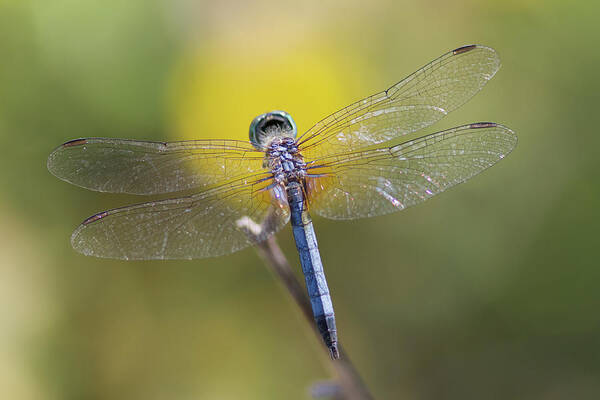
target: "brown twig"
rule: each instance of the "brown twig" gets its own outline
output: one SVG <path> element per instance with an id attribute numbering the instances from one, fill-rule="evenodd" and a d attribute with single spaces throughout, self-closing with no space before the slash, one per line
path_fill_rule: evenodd
<path id="1" fill-rule="evenodd" d="M 317 336 L 319 341 L 325 347 L 314 321 L 311 306 L 306 292 L 294 274 L 287 259 L 278 245 L 274 236 L 257 244 L 256 248 L 260 256 L 281 281 L 296 303 L 300 308 L 305 318 Z M 339 345 L 340 359 L 331 361 L 331 366 L 337 375 L 337 383 L 329 382 L 318 384 L 313 389 L 313 397 L 332 397 L 338 400 L 369 400 L 373 398 L 341 345 Z M 264 228 L 248 218 L 238 221 L 238 226 L 243 229 L 250 236 L 256 239 L 260 236 Z"/>

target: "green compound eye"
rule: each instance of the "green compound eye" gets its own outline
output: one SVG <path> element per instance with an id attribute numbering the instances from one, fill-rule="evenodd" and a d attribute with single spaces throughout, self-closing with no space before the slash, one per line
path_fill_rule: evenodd
<path id="1" fill-rule="evenodd" d="M 273 111 L 268 113 L 262 114 L 253 119 L 252 123 L 250 124 L 249 135 L 250 141 L 254 146 L 256 148 L 260 150 L 264 149 L 272 137 L 279 136 L 296 137 L 297 133 L 297 128 L 295 123 L 291 116 L 287 112 L 281 111 Z"/>

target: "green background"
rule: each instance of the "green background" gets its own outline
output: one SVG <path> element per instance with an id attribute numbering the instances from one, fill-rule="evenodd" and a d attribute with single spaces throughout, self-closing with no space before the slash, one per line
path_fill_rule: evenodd
<path id="1" fill-rule="evenodd" d="M 393 1 L 221 2 L 122 0 L 0 0 L 0 339 L 0 398 L 14 399 L 307 399 L 310 384 L 331 377 L 327 356 L 291 300 L 251 248 L 223 258 L 176 262 L 124 262 L 87 258 L 72 251 L 68 237 L 79 222 L 95 212 L 141 200 L 135 197 L 93 193 L 58 180 L 46 170 L 46 156 L 67 139 L 92 136 L 163 140 L 202 138 L 245 138 L 252 117 L 275 108 L 290 111 L 302 131 L 327 114 L 394 83 L 444 52 L 465 44 L 482 43 L 498 50 L 504 67 L 477 97 L 426 132 L 475 121 L 495 121 L 511 127 L 520 137 L 516 150 L 500 164 L 469 182 L 416 207 L 388 216 L 342 223 L 315 217 L 315 225 L 337 314 L 340 338 L 375 397 L 384 399 L 600 399 L 600 270 L 597 258 L 599 218 L 600 34 L 600 3 L 589 1 Z M 294 267 L 300 268 L 288 227 L 277 236 Z"/>

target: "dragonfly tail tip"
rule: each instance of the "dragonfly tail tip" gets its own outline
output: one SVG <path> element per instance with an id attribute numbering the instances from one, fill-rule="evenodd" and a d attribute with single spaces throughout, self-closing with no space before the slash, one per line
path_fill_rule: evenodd
<path id="1" fill-rule="evenodd" d="M 332 359 L 332 360 L 336 360 L 340 358 L 340 356 L 338 348 L 337 343 L 332 343 L 330 347 L 329 346 L 330 355 Z"/>

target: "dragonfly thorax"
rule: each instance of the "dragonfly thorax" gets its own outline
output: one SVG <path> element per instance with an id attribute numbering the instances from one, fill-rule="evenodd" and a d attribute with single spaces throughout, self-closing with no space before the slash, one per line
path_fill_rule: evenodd
<path id="1" fill-rule="evenodd" d="M 296 142 L 294 138 L 285 136 L 274 137 L 268 145 L 265 158 L 265 166 L 271 170 L 276 183 L 282 183 L 285 185 L 290 182 L 300 182 L 306 177 L 306 164 L 298 150 Z"/>

